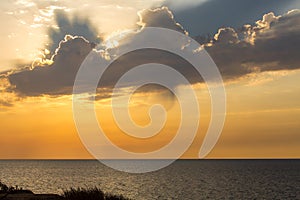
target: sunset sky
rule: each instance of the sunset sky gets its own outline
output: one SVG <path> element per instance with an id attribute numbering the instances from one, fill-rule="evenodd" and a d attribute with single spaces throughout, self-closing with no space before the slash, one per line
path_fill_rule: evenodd
<path id="1" fill-rule="evenodd" d="M 223 78 L 227 97 L 227 106 L 226 119 L 221 137 L 207 158 L 300 158 L 300 2 L 296 0 L 279 1 L 275 0 L 264 1 L 260 0 L 146 0 L 132 0 L 128 1 L 114 0 L 81 0 L 77 1 L 65 0 L 9 0 L 0 2 L 0 20 L 2 27 L 0 31 L 0 41 L 2 45 L 0 59 L 0 159 L 89 159 L 93 158 L 82 143 L 76 129 L 73 117 L 72 102 L 72 91 L 76 73 L 84 59 L 90 52 L 112 52 L 139 34 L 146 27 L 160 27 L 172 29 L 187 34 L 200 43 L 199 48 L 203 47 L 216 63 Z M 148 109 L 154 104 L 160 103 L 167 109 L 167 122 L 159 134 L 147 140 L 133 138 L 126 135 L 115 125 L 110 106 L 111 100 L 109 91 L 115 79 L 119 77 L 123 67 L 145 63 L 154 58 L 162 63 L 170 63 L 176 70 L 185 64 L 182 60 L 166 53 L 151 51 L 122 58 L 122 62 L 114 64 L 104 78 L 104 84 L 98 87 L 95 105 L 99 123 L 113 143 L 124 149 L 134 152 L 144 152 L 153 151 L 164 146 L 173 138 L 180 123 L 180 109 L 177 101 L 171 93 L 162 88 L 142 88 L 132 96 L 129 109 L 133 119 L 139 126 L 145 126 L 151 121 L 148 115 Z M 183 154 L 182 158 L 198 158 L 198 154 L 210 121 L 211 113 L 210 96 L 205 83 L 195 76 L 187 65 L 183 71 L 191 81 L 196 92 L 201 112 L 198 134 L 189 149 Z"/>

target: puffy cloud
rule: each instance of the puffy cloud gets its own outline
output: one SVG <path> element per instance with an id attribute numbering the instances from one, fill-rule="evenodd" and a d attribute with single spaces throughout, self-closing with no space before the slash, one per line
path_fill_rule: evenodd
<path id="1" fill-rule="evenodd" d="M 16 86 L 15 90 L 20 94 L 28 96 L 36 96 L 44 94 L 55 95 L 71 93 L 76 74 L 81 64 L 90 51 L 95 47 L 95 44 L 89 42 L 82 37 L 74 37 L 67 35 L 64 40 L 60 42 L 59 47 L 56 52 L 53 58 L 53 64 L 35 67 L 31 70 L 26 70 L 9 75 L 8 77 L 11 84 Z"/>
<path id="2" fill-rule="evenodd" d="M 104 62 L 107 57 L 107 51 L 104 56 L 103 51 L 95 51 L 95 44 L 82 37 L 73 37 L 68 35 L 60 42 L 55 54 L 51 60 L 44 57 L 35 61 L 30 70 L 26 69 L 26 70 L 13 73 L 8 77 L 11 84 L 15 86 L 15 91 L 24 96 L 53 95 L 71 94 L 76 74 L 81 64 L 88 54 L 89 54 L 92 50 L 96 57 Z M 160 63 L 172 66 L 187 76 L 193 76 L 196 71 L 183 70 L 185 66 L 190 65 L 183 59 L 177 58 L 175 55 L 157 50 L 146 50 L 141 52 L 133 52 L 121 57 L 109 67 L 109 68 L 103 75 L 101 87 L 110 87 L 115 84 L 120 77 L 127 71 L 136 66 L 143 64 L 156 62 L 159 57 Z M 172 13 L 165 7 L 158 9 L 140 12 L 140 23 L 136 34 L 143 30 L 143 27 L 148 26 L 165 27 L 184 32 L 183 28 L 175 22 Z M 67 30 L 75 28 L 75 30 L 80 29 L 76 26 L 70 25 L 70 21 L 64 17 L 58 17 L 61 21 L 57 22 L 61 32 L 54 33 L 55 37 L 52 37 L 54 42 L 65 33 L 71 33 Z M 114 56 L 113 54 L 109 54 L 108 57 Z M 151 88 L 156 90 L 156 87 Z M 100 96 L 107 96 L 106 94 Z M 111 91 L 106 92 L 110 93 Z"/>
<path id="3" fill-rule="evenodd" d="M 218 66 L 222 74 L 226 78 L 235 78 L 250 73 L 257 72 L 283 70 L 291 70 L 300 68 L 300 59 L 298 55 L 300 50 L 300 10 L 293 10 L 284 15 L 276 17 L 273 12 L 265 15 L 264 15 L 262 20 L 257 21 L 255 26 L 246 25 L 240 30 L 235 30 L 231 28 L 224 28 L 220 29 L 211 42 L 205 45 L 207 50 Z"/>
<path id="4" fill-rule="evenodd" d="M 300 20 L 300 12 L 296 10 L 277 17 L 271 13 L 264 16 L 262 20 L 256 22 L 255 26 L 246 25 L 240 30 L 235 30 L 231 28 L 221 28 L 212 40 L 204 46 L 218 66 L 225 80 L 237 78 L 255 72 L 271 71 L 297 69 L 300 67 L 300 60 L 298 54 L 300 46 Z M 8 75 L 9 82 L 14 86 L 13 90 L 22 95 L 29 96 L 34 96 L 46 94 L 50 95 L 71 94 L 72 89 L 76 74 L 82 62 L 91 51 L 97 58 L 104 61 L 108 57 L 114 56 L 113 51 L 106 51 L 105 57 L 103 51 L 97 51 L 94 49 L 95 45 L 82 37 L 77 37 L 67 36 L 60 44 L 52 60 L 53 63 L 35 67 L 31 70 L 26 70 Z M 103 75 L 98 91 L 104 91 L 105 94 L 99 95 L 99 98 L 106 98 L 110 96 L 112 87 L 124 73 L 136 66 L 147 63 L 157 62 L 173 67 L 186 77 L 193 83 L 201 82 L 202 80 L 194 68 L 185 60 L 177 56 L 167 52 L 163 52 L 158 50 L 149 49 L 144 51 L 135 51 L 121 57 L 112 64 Z M 140 20 L 139 25 L 142 25 L 135 34 L 139 34 L 143 29 L 144 26 L 154 26 L 171 28 L 185 33 L 184 29 L 176 22 L 172 14 L 166 7 L 162 8 L 140 12 Z M 155 87 L 148 87 L 147 89 L 155 90 Z M 131 39 L 137 35 L 131 34 Z"/>
<path id="5" fill-rule="evenodd" d="M 174 17 L 171 11 L 166 7 L 160 7 L 162 8 L 150 9 L 146 9 L 139 12 L 138 13 L 140 20 L 138 23 L 138 25 L 149 27 L 157 27 L 166 28 L 174 30 L 187 34 L 187 33 L 181 25 L 175 21 Z"/>
<path id="6" fill-rule="evenodd" d="M 238 35 L 234 29 L 230 28 L 221 28 L 215 36 L 214 38 L 216 42 L 225 43 L 235 43 L 239 42 L 239 40 Z"/>
<path id="7" fill-rule="evenodd" d="M 279 17 L 276 17 L 274 13 L 272 12 L 264 15 L 262 20 L 257 21 L 256 24 L 259 25 L 255 28 L 263 29 L 268 28 L 266 29 L 270 28 L 271 23 L 277 21 Z"/>

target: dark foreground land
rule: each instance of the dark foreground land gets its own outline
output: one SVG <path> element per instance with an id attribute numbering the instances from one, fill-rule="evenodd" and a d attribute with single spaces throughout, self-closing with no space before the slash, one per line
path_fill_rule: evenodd
<path id="1" fill-rule="evenodd" d="M 121 195 L 115 195 L 107 193 L 105 193 L 98 188 L 76 188 L 78 189 L 70 188 L 69 190 L 65 190 L 62 195 L 52 194 L 34 194 L 32 191 L 28 190 L 23 190 L 22 188 L 14 187 L 10 186 L 10 187 L 0 182 L 0 200 L 127 200 L 127 198 L 126 198 Z"/>
<path id="2" fill-rule="evenodd" d="M 0 194 L 0 199 L 7 200 L 51 200 L 64 199 L 61 196 L 52 194 L 34 194 L 24 193 L 21 193 L 17 194 Z"/>

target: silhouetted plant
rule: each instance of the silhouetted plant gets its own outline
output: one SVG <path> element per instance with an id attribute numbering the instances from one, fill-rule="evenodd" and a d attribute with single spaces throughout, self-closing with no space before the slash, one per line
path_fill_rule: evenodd
<path id="1" fill-rule="evenodd" d="M 63 194 L 64 199 L 69 200 L 87 200 L 85 199 L 94 200 L 127 200 L 127 198 L 126 198 L 121 195 L 115 195 L 107 193 L 105 193 L 100 189 L 96 187 L 94 188 L 80 188 L 74 189 L 76 188 L 70 188 L 69 190 L 65 190 Z"/>
<path id="2" fill-rule="evenodd" d="M 0 181 L 0 193 L 4 193 L 8 192 L 9 187 L 5 184 Z"/>
<path id="3" fill-rule="evenodd" d="M 66 199 L 64 200 L 129 200 L 121 195 L 116 195 L 108 193 L 104 193 L 100 188 L 95 187 L 93 188 L 70 188 L 69 190 L 65 190 L 61 196 L 58 195 L 54 198 L 60 200 Z M 34 194 L 32 191 L 28 190 L 24 190 L 21 188 L 17 186 L 13 187 L 14 186 L 8 186 L 0 181 L 0 194 L 6 194 L 0 198 L 1 199 L 5 199 L 7 195 L 12 194 L 22 194 L 20 193 Z M 36 197 L 32 197 L 32 199 L 37 200 L 43 199 L 42 197 L 34 196 Z"/>
<path id="4" fill-rule="evenodd" d="M 3 193 L 1 194 L 6 193 L 12 194 L 21 193 L 28 193 L 33 194 L 33 192 L 29 190 L 22 190 L 24 189 L 16 185 L 15 187 L 11 186 L 8 186 L 0 181 L 0 193 Z"/>

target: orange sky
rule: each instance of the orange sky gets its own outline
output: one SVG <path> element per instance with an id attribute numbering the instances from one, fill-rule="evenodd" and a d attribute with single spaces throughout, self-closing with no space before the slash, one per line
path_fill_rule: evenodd
<path id="1" fill-rule="evenodd" d="M 208 157 L 213 158 L 298 158 L 300 150 L 299 124 L 300 116 L 300 86 L 298 82 L 300 75 L 300 71 L 293 71 L 281 74 L 262 74 L 255 76 L 255 80 L 262 80 L 253 85 L 253 77 L 246 78 L 226 84 L 228 112 L 223 132 L 217 144 Z M 1 137 L 0 144 L 0 159 L 21 159 L 25 158 L 34 159 L 59 159 L 92 158 L 81 142 L 75 128 L 72 114 L 71 95 L 59 98 L 41 97 L 22 99 L 15 106 L 1 109 L 0 114 Z M 109 104 L 104 102 L 98 102 L 96 107 L 99 115 L 103 116 L 103 112 L 107 112 L 100 125 L 111 134 L 112 141 L 123 148 L 136 152 L 150 151 L 162 146 L 168 141 L 176 129 L 176 125 L 179 119 L 180 113 L 175 103 L 169 111 L 168 123 L 158 137 L 144 141 L 132 140 L 116 136 L 120 133 L 109 117 Z M 189 150 L 184 154 L 184 158 L 196 158 L 209 122 L 210 113 L 209 97 L 206 90 L 201 87 L 197 89 L 201 110 L 201 115 L 199 133 Z M 161 101 L 161 99 L 152 96 L 150 100 L 144 96 L 136 95 L 132 100 L 135 104 L 130 111 L 137 124 L 146 125 L 149 121 L 146 106 L 139 105 L 139 102 L 150 103 L 160 100 L 163 105 L 168 106 L 168 102 Z"/>
<path id="2" fill-rule="evenodd" d="M 164 0 L 142 1 L 138 0 L 125 2 L 108 0 L 102 1 L 90 0 L 78 8 L 77 1 L 74 5 L 71 0 L 55 1 L 55 5 L 40 2 L 36 3 L 30 0 L 1 2 L 0 20 L 3 27 L 0 31 L 0 42 L 4 48 L 0 55 L 0 159 L 93 159 L 80 138 L 74 123 L 72 105 L 72 95 L 58 94 L 68 87 L 69 70 L 73 70 L 83 56 L 84 52 L 89 52 L 92 45 L 86 39 L 74 42 L 77 38 L 64 33 L 64 26 L 60 26 L 55 11 L 59 10 L 65 13 L 65 22 L 68 27 L 93 31 L 91 38 L 104 40 L 119 35 L 118 42 L 122 41 L 124 35 L 137 34 L 142 30 L 142 26 L 163 26 L 183 32 L 185 27 L 178 24 L 171 11 L 166 7 L 139 12 L 143 9 L 147 9 L 154 5 L 160 5 Z M 299 33 L 297 24 L 300 18 L 300 10 L 294 10 L 278 17 L 273 13 L 262 15 L 260 20 L 244 26 L 243 38 L 239 38 L 238 29 L 228 27 L 219 29 L 211 39 L 205 43 L 205 47 L 215 60 L 221 72 L 227 76 L 225 81 L 227 112 L 223 131 L 217 143 L 207 158 L 300 158 L 300 75 L 297 44 L 297 38 L 285 38 Z M 143 92 L 135 94 L 131 99 L 129 110 L 132 118 L 139 126 L 146 126 L 151 122 L 147 112 L 151 106 L 158 103 L 167 109 L 166 124 L 158 134 L 148 139 L 138 139 L 127 136 L 116 126 L 111 112 L 110 99 L 98 100 L 95 104 L 99 124 L 112 142 L 123 149 L 137 153 L 155 151 L 169 143 L 175 135 L 180 123 L 181 114 L 178 102 L 156 92 Z M 210 96 L 204 84 L 194 85 L 200 107 L 200 122 L 197 136 L 182 158 L 198 158 L 198 154 L 210 122 L 211 113 Z M 36 76 L 24 76 L 22 80 L 18 80 L 18 71 L 31 71 L 35 67 L 41 67 L 37 71 L 53 67 L 55 78 L 47 84 L 35 84 L 46 80 Z M 39 86 L 50 86 L 55 85 L 57 91 L 30 93 L 36 89 L 27 86 L 35 86 L 43 91 Z M 57 55 L 57 61 L 50 60 L 51 42 L 57 43 L 55 47 L 61 50 Z M 8 82 L 9 76 L 17 73 L 16 83 L 21 90 Z M 189 7 L 200 5 L 200 1 L 187 1 Z M 178 1 L 173 1 L 173 8 L 184 6 Z M 109 47 L 111 41 L 103 41 L 103 46 Z M 31 84 L 28 77 L 36 78 Z M 58 48 L 59 42 L 63 40 L 64 44 Z M 127 30 L 135 27 L 135 32 Z M 61 33 L 63 38 L 55 38 Z M 50 30 L 57 34 L 52 35 Z M 85 17 L 81 13 L 87 13 Z"/>

